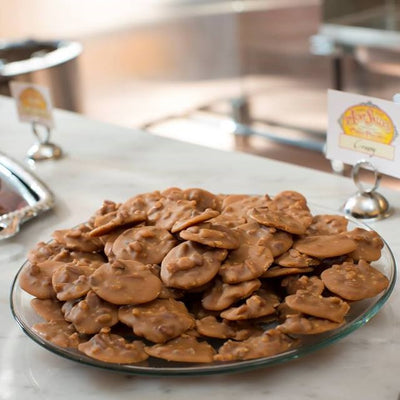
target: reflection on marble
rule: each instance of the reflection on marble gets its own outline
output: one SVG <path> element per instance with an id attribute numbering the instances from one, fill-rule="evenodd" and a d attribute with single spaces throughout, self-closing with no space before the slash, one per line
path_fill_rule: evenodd
<path id="1" fill-rule="evenodd" d="M 348 179 L 244 154 L 223 152 L 159 138 L 146 133 L 133 131 L 91 121 L 68 112 L 57 112 L 53 140 L 62 146 L 68 156 L 58 161 L 37 164 L 35 172 L 55 193 L 57 204 L 51 212 L 26 224 L 17 236 L 0 244 L 0 325 L 0 400 L 63 400 L 72 399 L 98 400 L 114 398 L 124 399 L 168 399 L 181 400 L 243 398 L 247 400 L 271 398 L 280 400 L 295 399 L 351 400 L 358 399 L 396 400 L 399 391 L 398 376 L 400 361 L 400 315 L 397 311 L 400 307 L 400 298 L 396 290 L 378 315 L 365 326 L 333 345 L 299 359 L 268 368 L 237 374 L 180 378 L 176 377 L 160 378 L 122 375 L 78 364 L 50 353 L 26 337 L 12 317 L 9 308 L 9 292 L 13 278 L 25 259 L 27 251 L 38 241 L 47 240 L 55 229 L 72 226 L 87 219 L 100 205 L 103 199 L 122 201 L 138 193 L 174 186 L 187 187 L 202 187 L 211 191 L 226 193 L 275 193 L 288 189 L 300 191 L 313 203 L 337 210 L 348 196 L 354 192 L 354 184 Z M 15 107 L 8 99 L 0 98 L 0 130 L 2 134 L 2 151 L 21 161 L 32 140 L 29 127 L 16 122 Z M 400 193 L 388 189 L 383 192 L 397 212 L 388 219 L 374 223 L 373 227 L 383 236 L 399 260 L 400 248 L 399 221 Z"/>

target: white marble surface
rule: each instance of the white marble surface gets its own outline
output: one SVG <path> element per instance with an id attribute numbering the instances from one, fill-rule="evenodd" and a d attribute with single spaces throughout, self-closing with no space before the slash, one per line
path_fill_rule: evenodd
<path id="1" fill-rule="evenodd" d="M 260 399 L 398 399 L 400 391 L 400 299 L 397 287 L 382 311 L 366 325 L 335 344 L 297 360 L 275 366 L 244 373 L 184 378 L 171 377 L 165 378 L 120 375 L 77 364 L 48 352 L 26 337 L 13 319 L 9 307 L 9 293 L 12 280 L 30 248 L 38 241 L 48 239 L 53 230 L 74 225 L 84 220 L 106 199 L 121 201 L 137 193 L 174 186 L 185 187 L 202 187 L 215 192 L 268 193 L 273 194 L 286 189 L 299 190 L 312 202 L 337 209 L 354 190 L 352 182 L 348 179 L 248 155 L 223 152 L 163 139 L 146 134 L 88 120 L 72 113 L 56 112 L 57 129 L 52 138 L 68 153 L 63 160 L 39 164 L 35 172 L 52 189 L 57 199 L 57 207 L 43 217 L 25 225 L 19 235 L 0 244 L 0 400 L 81 399 L 198 399 L 211 398 L 215 400 L 231 398 Z M 0 98 L 0 122 L 1 150 L 21 162 L 33 140 L 29 125 L 17 123 L 14 105 L 4 98 Z M 398 260 L 400 253 L 400 192 L 381 190 L 396 210 L 390 219 L 374 223 L 373 227 L 386 239 Z"/>

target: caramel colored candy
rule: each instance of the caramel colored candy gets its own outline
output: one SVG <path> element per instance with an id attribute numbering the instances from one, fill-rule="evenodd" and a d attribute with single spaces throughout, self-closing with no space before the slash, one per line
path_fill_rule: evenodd
<path id="1" fill-rule="evenodd" d="M 171 299 L 157 299 L 149 303 L 137 306 L 129 306 L 121 307 L 118 314 L 120 321 L 133 328 L 134 333 L 156 343 L 163 343 L 171 339 L 179 336 L 186 331 L 193 328 L 195 324 L 193 317 L 189 314 L 184 303 Z"/>
<path id="2" fill-rule="evenodd" d="M 197 188 L 190 188 L 183 191 L 184 198 L 188 200 L 194 200 L 196 203 L 196 208 L 200 210 L 212 209 L 215 210 L 220 211 L 221 207 L 221 202 L 219 198 L 214 194 L 210 192 L 203 189 Z"/>
<path id="3" fill-rule="evenodd" d="M 121 228 L 136 225 L 146 220 L 147 216 L 147 213 L 150 209 L 161 197 L 160 193 L 156 191 L 156 192 L 147 193 L 135 196 L 129 199 L 114 210 L 110 209 L 110 213 L 101 214 L 95 218 L 95 229 L 90 232 L 90 236 L 103 236 Z"/>
<path id="4" fill-rule="evenodd" d="M 185 197 L 184 192 L 182 189 L 175 187 L 170 187 L 161 192 L 161 197 L 166 198 L 170 200 L 176 201 L 181 200 L 185 200 Z"/>
<path id="5" fill-rule="evenodd" d="M 147 359 L 148 357 L 144 350 L 144 344 L 139 341 L 129 342 L 119 335 L 106 333 L 100 333 L 95 335 L 89 341 L 79 345 L 79 350 L 83 353 L 92 358 L 109 363 L 126 364 L 138 363 Z"/>
<path id="6" fill-rule="evenodd" d="M 136 195 L 123 203 L 107 201 L 84 223 L 74 228 L 55 231 L 51 243 L 40 242 L 28 254 L 29 262 L 20 273 L 19 282 L 22 289 L 35 297 L 30 303 L 36 313 L 48 322 L 34 325 L 33 329 L 44 338 L 61 347 L 73 347 L 90 357 L 106 362 L 128 364 L 139 363 L 151 356 L 177 362 L 198 363 L 243 360 L 272 356 L 290 350 L 300 341 L 286 335 L 302 336 L 303 343 L 309 343 L 304 335 L 314 335 L 336 329 L 344 324 L 351 302 L 377 296 L 387 289 L 390 280 L 368 263 L 380 259 L 384 243 L 376 232 L 359 228 L 347 232 L 348 220 L 344 216 L 326 214 L 312 216 L 305 197 L 296 191 L 282 191 L 272 198 L 268 195 L 228 194 L 216 195 L 203 189 L 170 187 L 163 190 Z M 224 342 L 217 353 L 206 340 L 213 343 Z M 129 342 L 132 336 L 140 336 L 144 341 Z M 358 312 L 357 305 L 352 305 L 354 314 Z M 265 332 L 265 326 L 277 327 Z M 156 345 L 145 347 L 150 341 Z"/>
<path id="7" fill-rule="evenodd" d="M 327 235 L 306 237 L 298 240 L 294 243 L 293 248 L 304 254 L 321 259 L 339 256 L 349 254 L 357 248 L 357 245 L 355 241 L 347 237 L 340 234 L 335 235 Z"/>
<path id="8" fill-rule="evenodd" d="M 227 251 L 223 249 L 213 249 L 189 241 L 182 243 L 171 250 L 166 256 L 162 262 L 161 267 L 161 278 L 165 285 L 170 287 L 184 289 L 190 289 L 200 287 L 211 281 L 218 272 L 222 261 L 226 258 Z"/>
<path id="9" fill-rule="evenodd" d="M 285 334 L 308 335 L 319 334 L 328 331 L 336 329 L 344 324 L 330 321 L 330 320 L 312 317 L 305 317 L 298 314 L 288 316 L 285 321 L 281 324 L 276 327 Z"/>
<path id="10" fill-rule="evenodd" d="M 201 301 L 197 300 L 193 300 L 192 302 L 188 302 L 187 304 L 189 312 L 197 319 L 201 319 L 208 316 L 212 316 L 219 317 L 220 311 L 213 311 L 205 309 L 202 305 Z"/>
<path id="11" fill-rule="evenodd" d="M 284 301 L 277 306 L 278 317 L 279 315 L 279 320 L 284 322 L 289 316 L 300 314 L 303 315 L 302 313 L 289 307 L 285 301 Z"/>
<path id="12" fill-rule="evenodd" d="M 231 285 L 232 284 L 223 283 L 221 280 L 217 279 L 211 289 L 206 292 L 202 299 L 202 304 L 205 309 L 217 311 L 219 310 L 223 310 L 229 307 L 238 300 L 248 297 L 250 295 L 261 286 L 261 282 L 257 279 Z"/>
<path id="13" fill-rule="evenodd" d="M 121 260 L 132 260 L 140 262 L 144 264 L 159 264 L 165 256 L 177 243 L 176 239 L 165 229 L 152 226 L 144 226 L 126 230 L 115 239 L 112 248 L 112 252 L 115 258 Z"/>
<path id="14" fill-rule="evenodd" d="M 277 257 L 281 255 L 291 248 L 293 241 L 292 235 L 286 232 L 277 230 L 274 229 L 275 232 L 273 234 L 271 239 L 267 241 L 265 245 L 271 250 L 273 257 Z"/>
<path id="15" fill-rule="evenodd" d="M 273 200 L 268 202 L 266 206 L 254 211 L 249 214 L 252 218 L 265 225 L 274 227 L 293 234 L 303 234 L 312 222 L 312 217 L 305 198 L 300 193 L 293 191 L 283 191 L 274 197 Z"/>
<path id="16" fill-rule="evenodd" d="M 234 284 L 258 278 L 269 268 L 273 261 L 273 257 L 271 251 L 266 247 L 255 245 L 246 245 L 244 244 L 236 250 L 230 252 L 227 259 L 222 265 L 219 271 L 219 273 L 225 283 Z"/>
<path id="17" fill-rule="evenodd" d="M 183 290 L 171 288 L 167 287 L 163 284 L 160 292 L 158 298 L 163 299 L 168 299 L 170 298 L 175 299 L 179 299 L 185 296 L 183 295 L 185 294 Z"/>
<path id="18" fill-rule="evenodd" d="M 86 265 L 93 270 L 97 268 L 103 264 L 107 261 L 103 255 L 98 253 L 92 253 L 76 251 L 71 251 L 69 254 L 69 259 L 64 262 L 74 262 L 81 265 Z M 57 256 L 53 259 L 56 261 L 63 261 Z"/>
<path id="19" fill-rule="evenodd" d="M 305 290 L 320 295 L 323 291 L 325 287 L 323 281 L 316 276 L 309 277 L 304 275 L 300 277 L 296 276 L 289 276 L 281 280 L 281 286 L 286 289 L 287 294 L 295 294 L 299 290 Z"/>
<path id="20" fill-rule="evenodd" d="M 51 299 L 43 299 L 33 298 L 30 303 L 35 312 L 45 320 L 47 321 L 56 320 L 64 320 L 63 314 L 61 310 L 62 303 Z"/>
<path id="21" fill-rule="evenodd" d="M 321 278 L 328 289 L 332 292 L 344 299 L 354 301 L 374 297 L 380 293 L 388 287 L 389 283 L 388 279 L 380 271 L 369 265 L 369 263 L 361 259 L 357 265 L 351 262 L 346 262 L 340 265 L 335 265 L 330 268 L 325 270 L 321 275 Z"/>
<path id="22" fill-rule="evenodd" d="M 73 306 L 69 311 L 65 313 L 65 319 L 70 322 L 72 322 L 75 328 L 79 333 L 86 334 L 94 334 L 99 332 L 103 328 L 113 327 L 118 321 L 118 314 L 117 307 L 114 305 L 106 302 L 99 298 L 94 292 L 90 291 L 86 296 L 84 300 L 82 300 Z"/>
<path id="23" fill-rule="evenodd" d="M 276 232 L 275 228 L 270 228 L 260 224 L 254 220 L 250 220 L 250 221 L 236 226 L 236 229 L 240 236 L 241 243 L 249 244 L 254 245 L 265 245 L 272 237 L 274 232 Z"/>
<path id="24" fill-rule="evenodd" d="M 294 191 L 287 190 L 279 193 L 273 198 L 272 203 L 274 207 L 281 210 L 284 209 L 297 209 L 308 210 L 307 201 L 305 197 L 301 193 Z"/>
<path id="25" fill-rule="evenodd" d="M 296 294 L 287 296 L 285 300 L 288 306 L 293 309 L 306 314 L 320 318 L 329 320 L 340 323 L 342 322 L 350 307 L 346 302 L 337 297 L 326 297 L 304 290 L 298 290 Z"/>
<path id="26" fill-rule="evenodd" d="M 72 324 L 70 324 L 63 320 L 53 320 L 48 322 L 43 323 L 39 323 L 32 326 L 32 330 L 40 336 L 46 340 L 60 347 L 65 348 L 78 348 L 80 341 L 79 336 Z"/>
<path id="27" fill-rule="evenodd" d="M 313 217 L 311 225 L 307 228 L 306 235 L 309 236 L 332 235 L 341 233 L 346 232 L 348 224 L 348 220 L 344 216 L 336 215 L 327 215 L 316 215 Z"/>
<path id="28" fill-rule="evenodd" d="M 98 225 L 89 233 L 90 237 L 98 237 L 106 235 L 111 233 L 123 227 L 127 227 L 131 226 L 136 225 L 146 220 L 146 213 L 141 210 L 136 210 L 131 213 L 128 211 L 121 209 L 106 215 L 105 216 L 97 217 L 95 221 L 95 225 Z"/>
<path id="29" fill-rule="evenodd" d="M 61 311 L 63 314 L 65 319 L 65 315 L 69 313 L 70 311 L 79 300 L 69 300 L 71 301 L 67 301 L 63 302 L 62 306 L 61 307 Z"/>
<path id="30" fill-rule="evenodd" d="M 300 268 L 320 265 L 320 261 L 305 254 L 303 254 L 298 251 L 294 249 L 290 249 L 289 251 L 283 254 L 275 260 L 276 264 L 277 264 L 283 267 Z"/>
<path id="31" fill-rule="evenodd" d="M 176 289 L 171 287 L 167 287 L 162 281 L 162 285 L 161 290 L 157 298 L 166 299 L 170 298 L 177 299 L 181 298 L 185 295 L 185 291 L 180 289 Z M 161 271 L 161 267 L 159 265 L 153 264 L 148 264 L 147 266 L 151 271 L 154 275 L 161 279 L 160 276 Z"/>
<path id="32" fill-rule="evenodd" d="M 295 341 L 280 331 L 275 329 L 264 332 L 262 335 L 251 337 L 246 340 L 239 342 L 229 340 L 222 345 L 219 350 L 217 355 L 213 359 L 217 361 L 229 361 L 254 359 L 262 357 L 269 357 L 289 350 L 297 343 Z"/>
<path id="33" fill-rule="evenodd" d="M 220 195 L 220 198 L 222 202 L 221 205 L 221 209 L 224 214 L 225 209 L 230 206 L 234 203 L 245 201 L 247 201 L 253 198 L 259 198 L 259 196 L 252 196 L 248 194 L 228 194 L 224 195 Z"/>
<path id="34" fill-rule="evenodd" d="M 118 236 L 122 234 L 126 230 L 123 228 L 119 228 L 106 235 L 101 236 L 101 240 L 102 240 L 104 244 L 104 247 L 103 251 L 107 258 L 109 262 L 114 261 L 115 261 L 116 258 L 113 252 L 113 246 L 115 241 L 118 237 Z"/>
<path id="35" fill-rule="evenodd" d="M 162 198 L 161 194 L 158 190 L 153 192 L 150 192 L 142 194 L 137 195 L 129 199 L 120 205 L 120 209 L 124 214 L 131 215 L 137 211 L 142 211 L 145 215 L 154 205 L 157 202 Z"/>
<path id="36" fill-rule="evenodd" d="M 223 225 L 219 225 L 211 222 L 207 222 L 193 226 L 192 226 L 180 232 L 180 237 L 185 240 L 188 240 L 212 247 L 224 249 L 235 249 L 239 247 L 240 243 L 239 238 L 236 232 L 229 228 Z"/>
<path id="37" fill-rule="evenodd" d="M 52 285 L 52 275 L 56 269 L 64 265 L 64 263 L 50 260 L 35 264 L 29 264 L 25 266 L 19 278 L 19 284 L 22 289 L 35 297 L 42 299 L 54 299 L 56 295 Z"/>
<path id="38" fill-rule="evenodd" d="M 271 250 L 273 257 L 279 256 L 289 250 L 293 243 L 292 235 L 286 232 L 281 231 L 271 227 L 264 226 L 253 220 L 249 221 L 251 222 L 237 226 L 237 231 L 239 232 L 242 244 L 256 245 L 268 247 Z"/>
<path id="39" fill-rule="evenodd" d="M 256 207 L 261 207 L 267 205 L 267 198 L 261 196 L 235 195 L 230 195 L 223 201 L 222 206 L 222 211 L 223 215 L 232 217 L 235 216 L 246 216 L 249 211 Z"/>
<path id="40" fill-rule="evenodd" d="M 382 240 L 378 234 L 374 231 L 370 231 L 360 228 L 356 228 L 351 231 L 344 234 L 345 236 L 350 238 L 356 242 L 357 247 L 354 251 L 349 254 L 350 257 L 357 261 L 362 259 L 366 261 L 374 261 L 378 260 L 381 256 L 381 249 L 383 248 L 384 244 Z"/>
<path id="41" fill-rule="evenodd" d="M 101 242 L 98 238 L 94 238 L 89 235 L 92 229 L 87 225 L 83 224 L 73 229 L 57 230 L 52 235 L 55 241 L 63 246 L 69 250 L 85 252 L 95 252 L 100 250 L 104 247 Z"/>
<path id="42" fill-rule="evenodd" d="M 292 275 L 296 274 L 309 272 L 313 271 L 313 267 L 300 267 L 302 268 L 294 267 L 288 267 L 272 266 L 274 267 L 270 267 L 267 271 L 263 273 L 262 278 L 275 278 L 283 276 Z"/>
<path id="43" fill-rule="evenodd" d="M 304 234 L 306 232 L 307 226 L 302 220 L 284 211 L 274 210 L 269 207 L 259 207 L 251 210 L 248 214 L 252 219 L 264 225 L 269 227 L 273 227 L 289 233 L 300 235 Z"/>
<path id="44" fill-rule="evenodd" d="M 224 339 L 228 339 L 243 340 L 247 339 L 251 336 L 262 333 L 262 329 L 255 326 L 235 323 L 235 322 L 226 320 L 218 321 L 215 316 L 206 316 L 199 320 L 196 320 L 196 328 L 199 333 L 204 336 L 209 337 Z"/>
<path id="45" fill-rule="evenodd" d="M 55 271 L 52 276 L 52 284 L 58 300 L 63 301 L 72 300 L 77 299 L 87 294 L 90 289 L 88 276 L 92 274 L 95 269 L 85 265 L 70 263 L 62 266 Z"/>
<path id="46" fill-rule="evenodd" d="M 48 243 L 42 242 L 37 243 L 33 249 L 29 251 L 28 255 L 28 259 L 31 264 L 39 263 L 45 261 L 52 260 L 61 253 L 65 252 L 64 253 L 69 256 L 69 252 L 59 243 L 53 241 Z"/>
<path id="47" fill-rule="evenodd" d="M 246 223 L 246 218 L 242 216 L 238 215 L 229 215 L 221 214 L 207 221 L 210 223 L 214 225 L 222 225 L 228 228 L 232 229 L 237 227 L 238 226 Z"/>
<path id="48" fill-rule="evenodd" d="M 181 231 L 191 226 L 198 224 L 216 217 L 219 215 L 219 212 L 209 208 L 208 208 L 203 211 L 200 211 L 194 208 L 190 215 L 186 215 L 181 219 L 176 221 L 172 227 L 170 232 L 175 233 Z"/>
<path id="49" fill-rule="evenodd" d="M 121 204 L 113 201 L 108 200 L 104 200 L 101 207 L 97 210 L 96 211 L 91 218 L 91 220 L 94 220 L 97 216 L 101 216 L 106 215 L 112 212 L 117 211 Z"/>
<path id="50" fill-rule="evenodd" d="M 148 212 L 148 216 L 147 216 L 149 224 L 157 226 L 157 227 L 166 229 L 170 232 L 176 221 L 186 220 L 191 218 L 193 214 L 196 209 L 196 201 L 182 200 L 177 200 L 165 198 L 161 198 L 160 200 L 156 202 L 153 206 Z"/>
<path id="51" fill-rule="evenodd" d="M 28 254 L 28 259 L 32 264 L 39 263 L 46 261 L 55 261 L 63 263 L 69 263 L 73 262 L 88 265 L 99 266 L 106 261 L 102 254 L 89 252 L 75 251 L 71 251 L 66 249 L 60 244 L 54 241 L 47 243 L 39 242 L 37 246 Z"/>
<path id="52" fill-rule="evenodd" d="M 158 344 L 151 347 L 146 347 L 145 350 L 149 355 L 157 358 L 161 358 L 169 361 L 199 363 L 209 363 L 213 361 L 213 357 L 215 353 L 214 349 L 206 342 L 199 342 L 195 337 L 187 335 L 182 335 L 182 336 L 172 340 L 164 344 Z"/>
<path id="53" fill-rule="evenodd" d="M 307 205 L 307 201 L 303 195 L 297 192 L 293 191 L 284 191 L 276 195 L 268 206 L 274 210 L 284 211 L 293 217 L 299 220 L 307 228 L 312 222 L 313 218 Z"/>
<path id="54" fill-rule="evenodd" d="M 143 264 L 136 261 L 121 260 L 111 263 L 104 264 L 93 273 L 89 278 L 89 282 L 90 286 L 99 297 L 111 303 L 119 305 L 130 304 L 139 304 L 148 302 L 156 298 L 160 292 L 161 288 L 161 280 L 153 274 L 148 267 Z"/>
<path id="55" fill-rule="evenodd" d="M 220 313 L 221 317 L 232 321 L 253 319 L 266 316 L 275 313 L 276 309 L 280 302 L 278 297 L 275 293 L 263 290 L 259 290 L 254 294 L 246 300 L 246 303 L 240 306 L 236 307 L 232 307 Z"/>

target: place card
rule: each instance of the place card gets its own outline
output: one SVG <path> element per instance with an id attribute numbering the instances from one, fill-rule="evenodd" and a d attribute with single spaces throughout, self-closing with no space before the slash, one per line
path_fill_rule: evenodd
<path id="1" fill-rule="evenodd" d="M 53 112 L 53 108 L 50 93 L 47 87 L 35 84 L 12 81 L 10 84 L 10 90 L 12 95 L 16 101 L 18 114 L 20 121 L 33 123 L 43 125 L 50 129 L 54 128 Z"/>
<path id="2" fill-rule="evenodd" d="M 400 141 L 398 131 L 400 124 L 400 105 L 393 102 L 372 97 L 333 90 L 328 90 L 328 123 L 326 157 L 332 160 L 339 160 L 347 164 L 354 165 L 362 159 L 368 160 L 380 172 L 400 179 L 400 162 L 399 147 Z"/>

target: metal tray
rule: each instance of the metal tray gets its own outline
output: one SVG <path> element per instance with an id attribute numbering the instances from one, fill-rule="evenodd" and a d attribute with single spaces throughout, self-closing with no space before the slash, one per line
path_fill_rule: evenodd
<path id="1" fill-rule="evenodd" d="M 18 233 L 22 224 L 27 221 L 52 208 L 54 204 L 54 197 L 50 190 L 35 176 L 15 161 L 4 154 L 0 152 L 0 240 L 6 239 Z"/>

